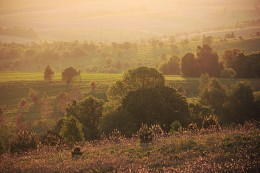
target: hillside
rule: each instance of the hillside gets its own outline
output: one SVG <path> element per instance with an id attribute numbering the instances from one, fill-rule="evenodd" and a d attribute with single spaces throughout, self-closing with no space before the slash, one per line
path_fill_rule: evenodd
<path id="1" fill-rule="evenodd" d="M 247 123 L 246 125 L 233 128 L 228 128 L 218 131 L 206 130 L 202 130 L 196 133 L 189 131 L 182 131 L 163 137 L 159 137 L 150 144 L 144 145 L 140 144 L 138 138 L 125 139 L 121 137 L 107 138 L 100 141 L 88 143 L 88 142 L 78 144 L 84 154 L 76 159 L 72 159 L 71 154 L 72 148 L 63 146 L 62 151 L 58 151 L 54 148 L 45 146 L 36 151 L 22 154 L 14 155 L 5 154 L 0 157 L 0 172 L 90 172 L 94 173 L 107 172 L 199 172 L 258 172 L 260 168 L 260 150 L 259 146 L 260 142 L 259 130 L 254 123 Z"/>

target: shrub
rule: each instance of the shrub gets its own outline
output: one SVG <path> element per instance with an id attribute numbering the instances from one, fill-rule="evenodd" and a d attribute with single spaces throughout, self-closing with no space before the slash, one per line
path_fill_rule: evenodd
<path id="1" fill-rule="evenodd" d="M 171 125 L 170 133 L 171 132 L 176 132 L 182 129 L 181 123 L 178 121 L 174 121 Z"/>
<path id="2" fill-rule="evenodd" d="M 61 140 L 60 137 L 50 132 L 46 132 L 48 133 L 42 137 L 41 140 L 42 144 L 50 146 L 56 146 L 61 144 Z"/>
<path id="3" fill-rule="evenodd" d="M 151 125 L 151 129 L 153 132 L 155 138 L 162 137 L 164 135 L 164 131 L 163 130 L 159 124 L 153 124 L 155 125 Z"/>
<path id="4" fill-rule="evenodd" d="M 148 144 L 152 142 L 154 138 L 154 134 L 151 128 L 149 128 L 146 124 L 142 124 L 141 128 L 139 129 L 138 134 L 140 141 L 141 144 Z"/>
<path id="5" fill-rule="evenodd" d="M 192 123 L 188 125 L 187 130 L 194 132 L 195 132 L 199 130 L 197 124 L 196 123 Z"/>
<path id="6" fill-rule="evenodd" d="M 74 117 L 69 115 L 67 115 L 64 119 L 59 135 L 68 143 L 73 144 L 77 142 L 83 141 L 84 140 L 84 136 L 82 124 Z"/>
<path id="7" fill-rule="evenodd" d="M 218 131 L 220 128 L 220 127 L 217 116 L 213 115 L 209 115 L 209 116 L 204 117 L 203 121 L 202 126 L 204 129 L 213 128 L 217 129 Z"/>
<path id="8" fill-rule="evenodd" d="M 256 105 L 254 101 L 253 91 L 249 84 L 245 83 L 238 82 L 237 84 L 233 85 L 229 92 L 227 106 L 226 104 L 227 110 L 227 112 L 225 117 L 223 117 L 226 123 L 227 122 L 243 123 L 246 121 L 253 119 L 258 120 L 259 118 L 259 114 L 257 114 L 257 109 Z"/>
<path id="9" fill-rule="evenodd" d="M 137 132 L 139 128 L 135 125 L 134 120 L 129 114 L 129 113 L 122 109 L 121 110 L 117 110 L 108 114 L 104 115 L 101 119 L 99 126 L 100 131 L 106 135 L 110 134 L 112 133 L 114 129 L 118 129 L 121 133 L 127 137 L 131 137 L 132 135 L 133 134 Z"/>
<path id="10" fill-rule="evenodd" d="M 98 125 L 102 116 L 103 107 L 104 101 L 101 99 L 100 99 L 90 96 L 91 97 L 86 97 L 86 98 L 78 102 L 74 102 L 72 105 L 68 106 L 66 110 L 67 114 L 76 117 L 83 126 L 84 135 L 85 139 L 90 140 L 98 139 L 99 135 Z"/>
<path id="11" fill-rule="evenodd" d="M 113 142 L 118 143 L 120 142 L 120 139 L 124 138 L 121 133 L 118 129 L 114 129 L 111 134 L 110 136 L 109 134 L 109 140 Z"/>
<path id="12" fill-rule="evenodd" d="M 32 103 L 37 104 L 39 103 L 39 99 L 38 92 L 35 90 L 31 88 L 29 90 L 29 96 L 32 102 Z"/>
<path id="13" fill-rule="evenodd" d="M 40 142 L 38 136 L 37 137 L 36 133 L 31 133 L 27 131 L 20 131 L 17 135 L 13 141 L 11 141 L 10 146 L 10 152 L 13 153 L 26 152 L 30 150 L 37 149 Z"/>

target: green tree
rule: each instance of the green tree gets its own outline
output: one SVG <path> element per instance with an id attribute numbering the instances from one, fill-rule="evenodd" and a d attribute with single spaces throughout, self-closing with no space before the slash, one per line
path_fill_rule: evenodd
<path id="1" fill-rule="evenodd" d="M 135 124 L 137 128 L 140 128 L 142 123 L 150 125 L 157 123 L 165 130 L 169 132 L 171 123 L 176 120 L 181 122 L 184 125 L 188 123 L 188 119 L 189 115 L 188 105 L 185 98 L 175 90 L 175 89 L 163 86 L 164 87 L 149 88 L 145 88 L 129 92 L 127 96 L 123 99 L 122 108 L 128 112 L 130 116 L 132 116 L 134 120 L 133 124 Z"/>
<path id="2" fill-rule="evenodd" d="M 75 100 L 66 110 L 68 115 L 71 115 L 75 117 L 82 123 L 83 127 L 84 134 L 86 139 L 91 140 L 98 138 L 99 133 L 98 129 L 98 125 L 100 120 L 102 116 L 103 106 L 104 103 L 103 100 L 95 98 L 96 97 L 88 97 L 84 99 L 83 100 L 76 103 Z"/>
<path id="3" fill-rule="evenodd" d="M 196 61 L 195 57 L 193 53 L 188 53 L 184 55 L 181 60 L 181 71 L 183 76 L 188 77 L 195 77 L 199 76 L 200 72 L 198 68 L 197 59 Z"/>
<path id="4" fill-rule="evenodd" d="M 180 74 L 179 59 L 178 57 L 173 56 L 166 62 L 161 64 L 159 68 L 160 71 L 165 75 L 178 75 Z"/>
<path id="5" fill-rule="evenodd" d="M 249 85 L 248 84 L 240 82 L 233 86 L 229 92 L 229 95 L 227 107 L 228 112 L 226 114 L 226 121 L 230 122 L 243 123 L 247 120 L 254 119 L 259 119 L 259 117 L 257 114 L 257 110 L 256 106 L 254 102 L 253 91 Z"/>
<path id="6" fill-rule="evenodd" d="M 154 68 L 144 67 L 137 67 L 139 68 L 127 70 L 129 71 L 123 75 L 123 83 L 124 83 L 132 90 L 143 88 L 147 88 L 160 86 L 164 86 L 165 82 L 164 76 L 155 69 Z"/>
<path id="7" fill-rule="evenodd" d="M 204 82 L 202 77 L 200 88 L 200 95 L 199 93 L 200 101 L 205 105 L 210 105 L 214 109 L 214 113 L 221 115 L 223 114 L 224 103 L 225 103 L 227 99 L 227 95 L 226 90 L 219 82 L 217 79 L 213 78 L 207 78 L 207 76 L 204 76 Z"/>
<path id="8" fill-rule="evenodd" d="M 70 115 L 66 115 L 63 120 L 62 123 L 61 128 L 59 134 L 66 142 L 71 143 L 73 144 L 77 142 L 84 141 L 84 137 L 83 128 L 82 124 L 74 117 Z"/>
<path id="9" fill-rule="evenodd" d="M 77 75 L 79 75 L 78 71 L 72 67 L 69 67 L 65 69 L 64 70 L 62 73 L 62 80 L 68 84 L 69 85 Z"/>
<path id="10" fill-rule="evenodd" d="M 128 92 L 142 88 L 148 88 L 160 86 L 164 86 L 165 84 L 165 80 L 163 75 L 155 69 L 153 68 L 143 67 L 139 67 L 137 68 L 128 70 L 123 76 L 123 80 L 116 81 L 113 85 L 110 86 L 107 92 L 107 96 L 109 100 L 110 101 L 105 104 L 105 112 L 107 112 L 115 110 L 121 105 L 122 99 L 126 96 Z"/>
<path id="11" fill-rule="evenodd" d="M 114 129 L 118 129 L 123 134 L 127 137 L 131 137 L 133 133 L 137 131 L 139 129 L 135 126 L 133 117 L 126 111 L 122 109 L 118 109 L 103 116 L 100 122 L 99 127 L 100 131 L 105 134 L 107 135 L 112 133 Z"/>
<path id="12" fill-rule="evenodd" d="M 198 68 L 202 74 L 207 73 L 211 76 L 218 77 L 220 76 L 220 73 L 223 68 L 223 65 L 219 63 L 219 58 L 216 52 L 214 52 L 212 48 L 208 45 L 203 45 L 202 47 L 198 46 L 197 49 L 197 54 Z"/>
<path id="13" fill-rule="evenodd" d="M 51 69 L 49 65 L 45 68 L 44 76 L 44 80 L 50 82 L 53 78 L 54 73 L 52 69 Z"/>

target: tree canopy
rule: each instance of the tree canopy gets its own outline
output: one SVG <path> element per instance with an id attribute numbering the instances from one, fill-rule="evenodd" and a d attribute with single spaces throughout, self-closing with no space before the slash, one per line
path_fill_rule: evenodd
<path id="1" fill-rule="evenodd" d="M 183 124 L 187 124 L 189 115 L 188 105 L 185 98 L 180 94 L 173 88 L 162 86 L 164 87 L 145 88 L 129 92 L 127 96 L 123 99 L 122 108 L 127 111 L 129 115 L 133 117 L 135 125 L 140 128 L 142 123 L 151 124 L 159 123 L 165 130 L 169 130 L 172 122 L 176 120 L 180 121 Z"/>
<path id="2" fill-rule="evenodd" d="M 72 67 L 68 67 L 67 69 L 66 67 L 62 73 L 62 80 L 68 84 L 69 85 L 73 80 L 75 76 L 79 75 L 78 71 Z"/>

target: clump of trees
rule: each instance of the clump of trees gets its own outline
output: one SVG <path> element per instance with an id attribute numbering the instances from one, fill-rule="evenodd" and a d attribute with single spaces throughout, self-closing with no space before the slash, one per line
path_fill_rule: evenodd
<path id="1" fill-rule="evenodd" d="M 198 46 L 197 49 L 196 58 L 194 54 L 190 53 L 185 54 L 181 61 L 181 65 L 182 75 L 186 77 L 193 77 L 198 76 L 201 74 L 207 73 L 211 76 L 219 77 L 223 68 L 223 67 L 222 63 L 219 62 L 219 58 L 216 52 L 213 51 L 213 50 L 210 46 L 205 44 L 201 47 L 202 46 Z"/>
<path id="2" fill-rule="evenodd" d="M 117 104 L 116 109 L 110 109 L 102 119 L 101 130 L 105 133 L 111 133 L 107 130 L 110 130 L 116 128 L 124 132 L 126 129 L 123 127 L 132 127 L 127 129 L 131 134 L 136 132 L 141 127 L 142 123 L 149 125 L 157 123 L 163 128 L 163 130 L 170 131 L 170 126 L 173 121 L 177 120 L 184 124 L 187 124 L 189 115 L 188 105 L 185 98 L 174 89 L 169 87 L 165 86 L 165 81 L 163 76 L 155 69 L 144 67 L 140 67 L 138 68 L 129 70 L 124 76 L 122 81 L 116 82 L 108 91 L 108 96 L 109 100 L 108 104 L 112 102 Z M 111 121 L 114 119 L 118 119 L 112 125 Z M 124 118 L 128 120 L 127 122 L 123 122 Z M 130 135 L 128 132 L 126 135 Z"/>
<path id="3" fill-rule="evenodd" d="M 200 93 L 199 97 L 201 105 L 206 105 L 210 106 L 214 114 L 218 115 L 220 122 L 228 124 L 233 122 L 234 123 L 243 123 L 248 120 L 255 119 L 259 119 L 258 115 L 259 111 L 254 100 L 253 94 L 253 90 L 251 88 L 247 83 L 243 83 L 239 82 L 231 87 L 227 87 L 220 84 L 218 80 L 214 78 L 210 78 L 207 74 L 202 76 L 201 80 L 200 89 Z"/>
<path id="4" fill-rule="evenodd" d="M 223 57 L 223 61 L 226 67 L 229 68 L 234 69 L 234 70 L 236 73 L 236 77 L 241 78 L 259 78 L 260 76 L 260 53 L 255 53 L 246 55 L 244 53 L 237 49 L 232 49 L 230 50 L 226 50 L 224 53 Z"/>
<path id="5" fill-rule="evenodd" d="M 174 56 L 172 56 L 168 61 L 161 64 L 159 68 L 160 71 L 165 75 L 179 75 L 180 73 L 180 59 L 178 57 Z"/>

